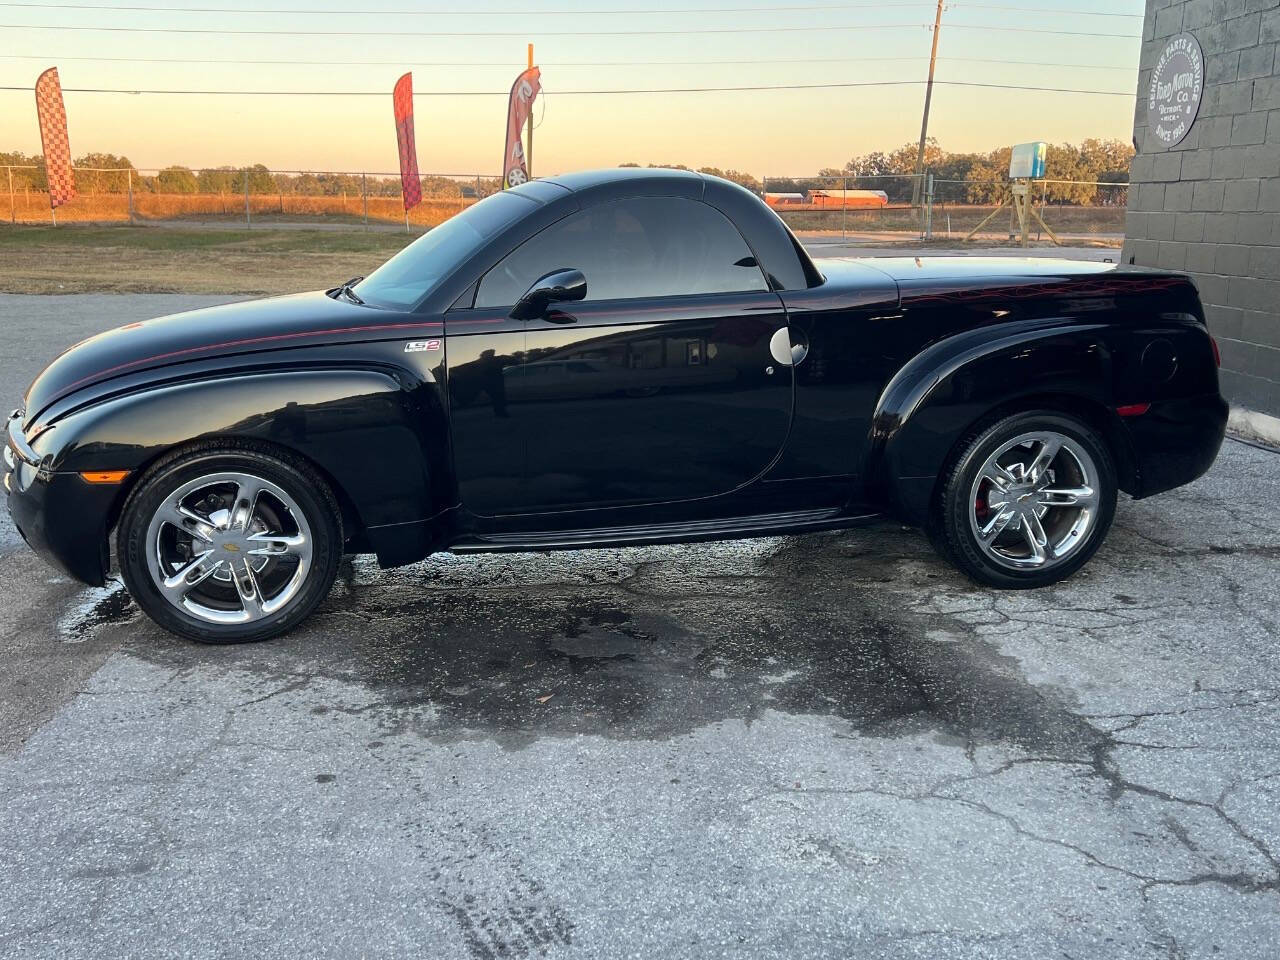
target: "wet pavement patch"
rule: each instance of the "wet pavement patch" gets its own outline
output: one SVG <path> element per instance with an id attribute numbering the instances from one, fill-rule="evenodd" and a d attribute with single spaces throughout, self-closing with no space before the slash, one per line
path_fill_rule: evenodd
<path id="1" fill-rule="evenodd" d="M 113 580 L 103 587 L 85 589 L 70 612 L 62 617 L 59 623 L 59 633 L 64 643 L 81 643 L 92 638 L 100 628 L 129 622 L 141 614 L 121 581 Z"/>
<path id="2" fill-rule="evenodd" d="M 1108 741 L 1054 692 L 1027 682 L 1016 662 L 973 634 L 973 625 L 942 613 L 914 610 L 896 566 L 926 564 L 925 578 L 938 577 L 927 547 L 915 534 L 900 538 L 895 556 L 862 548 L 863 534 L 780 540 L 733 570 L 716 573 L 710 602 L 707 578 L 687 577 L 688 550 L 676 560 L 629 550 L 624 573 L 604 583 L 509 585 L 507 557 L 489 578 L 486 558 L 467 560 L 465 583 L 447 582 L 460 569 L 452 559 L 443 573 L 433 560 L 389 575 L 348 569 L 341 586 L 310 622 L 290 636 L 262 646 L 203 649 L 147 629 L 128 649 L 158 663 L 198 663 L 259 673 L 267 686 L 284 677 L 322 677 L 357 684 L 377 699 L 359 710 L 376 713 L 388 729 L 444 740 L 492 738 L 509 748 L 524 747 L 540 738 L 592 734 L 618 739 L 669 739 L 721 721 L 756 719 L 765 711 L 838 717 L 865 736 L 892 737 L 931 731 L 967 746 L 1004 742 L 1041 754 L 1088 762 Z M 114 599 L 79 628 L 92 631 L 110 623 L 109 609 L 131 620 L 131 606 Z M 345 708 L 336 703 L 312 707 L 315 716 Z M 713 568 L 716 548 L 701 548 Z M 617 565 L 605 551 L 601 566 Z"/>

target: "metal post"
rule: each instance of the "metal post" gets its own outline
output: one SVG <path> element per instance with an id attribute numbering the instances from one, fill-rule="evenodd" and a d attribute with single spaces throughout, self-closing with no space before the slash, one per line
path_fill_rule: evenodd
<path id="1" fill-rule="evenodd" d="M 6 167 L 8 175 L 8 182 L 11 204 L 11 223 L 16 223 L 16 201 L 14 192 L 12 172 L 12 167 Z"/>
<path id="2" fill-rule="evenodd" d="M 534 131 L 533 111 L 531 106 L 527 124 L 527 146 L 525 160 L 529 178 L 533 179 L 533 153 Z M 528 69 L 532 69 L 534 65 L 534 45 L 530 42 L 527 49 L 528 61 Z"/>
<path id="3" fill-rule="evenodd" d="M 249 170 L 245 167 L 244 174 L 244 205 L 246 224 L 247 229 L 251 228 L 250 200 L 249 197 Z"/>
<path id="4" fill-rule="evenodd" d="M 920 200 L 921 180 L 923 172 L 931 102 L 935 73 L 944 0 L 938 0 L 932 40 L 932 47 L 924 105 L 921 133 L 915 170 L 912 205 L 917 206 Z"/>
<path id="5" fill-rule="evenodd" d="M 926 208 L 924 222 L 924 239 L 928 240 L 932 240 L 933 214 L 934 192 L 934 173 L 928 172 L 926 179 L 926 187 L 925 198 Z"/>
<path id="6" fill-rule="evenodd" d="M 367 232 L 369 226 L 368 201 L 367 182 L 367 177 L 366 173 L 362 172 L 361 177 L 362 189 L 363 211 L 364 228 Z"/>
<path id="7" fill-rule="evenodd" d="M 1047 201 L 1047 183 L 1042 180 L 1042 196 L 1040 212 L 1040 217 L 1042 223 Z M 1038 240 L 1042 239 L 1042 232 L 1038 232 L 1037 239 Z"/>
<path id="8" fill-rule="evenodd" d="M 134 223 L 133 193 L 132 184 L 132 168 L 129 168 L 127 172 L 128 177 L 127 200 L 127 209 L 128 219 L 130 224 Z"/>
<path id="9" fill-rule="evenodd" d="M 848 213 L 847 180 L 842 178 L 841 182 L 842 204 L 842 239 L 847 242 L 847 215 Z"/>

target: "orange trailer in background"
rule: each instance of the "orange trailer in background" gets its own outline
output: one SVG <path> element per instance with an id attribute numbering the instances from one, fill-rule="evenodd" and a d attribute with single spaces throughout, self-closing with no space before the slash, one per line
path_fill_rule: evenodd
<path id="1" fill-rule="evenodd" d="M 782 193 L 766 192 L 764 196 L 766 204 L 772 208 L 790 211 L 835 210 L 879 210 L 888 207 L 889 199 L 885 191 L 857 189 L 844 190 L 834 189 L 818 189 L 804 193 L 794 192 Z"/>
<path id="2" fill-rule="evenodd" d="M 889 201 L 887 193 L 879 190 L 852 189 L 848 190 L 834 190 L 824 189 L 810 191 L 808 196 L 809 204 L 816 208 L 823 209 L 881 209 L 887 206 Z"/>
<path id="3" fill-rule="evenodd" d="M 778 193 L 772 192 L 765 192 L 764 198 L 767 205 L 771 207 L 791 207 L 804 206 L 807 202 L 805 193 L 795 192 Z"/>

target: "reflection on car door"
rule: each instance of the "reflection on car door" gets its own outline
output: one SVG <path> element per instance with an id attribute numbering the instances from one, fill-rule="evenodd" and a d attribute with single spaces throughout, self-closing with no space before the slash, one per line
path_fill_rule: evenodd
<path id="1" fill-rule="evenodd" d="M 527 365 L 562 358 L 543 379 L 537 394 L 526 399 L 508 393 L 510 402 L 528 424 L 526 493 L 528 510 L 547 511 L 688 500 L 725 494 L 761 476 L 777 456 L 787 436 L 792 402 L 791 368 L 778 365 L 770 356 L 769 342 L 786 318 L 773 292 L 642 301 L 620 301 L 574 306 L 571 326 L 531 325 L 527 333 Z"/>
<path id="2" fill-rule="evenodd" d="M 497 322 L 536 279 L 558 268 L 579 268 L 587 278 L 588 298 L 581 303 L 555 305 L 546 317 L 525 322 L 522 355 L 502 369 L 505 412 L 523 440 L 526 463 L 518 513 L 544 513 L 711 498 L 747 485 L 767 471 L 785 443 L 791 415 L 792 369 L 773 360 L 769 342 L 786 324 L 785 312 L 739 233 L 719 211 L 698 201 L 672 198 L 638 198 L 593 206 L 546 230 L 501 262 L 481 283 L 472 320 Z"/>

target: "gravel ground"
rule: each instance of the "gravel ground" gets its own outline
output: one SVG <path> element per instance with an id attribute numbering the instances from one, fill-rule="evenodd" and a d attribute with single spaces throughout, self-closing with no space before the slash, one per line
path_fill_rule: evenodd
<path id="1" fill-rule="evenodd" d="M 164 634 L 139 615 L 121 588 L 85 589 L 51 573 L 0 524 L 0 630 L 0 956 L 264 956 L 1082 958 L 1273 958 L 1280 938 L 1280 604 L 1280 456 L 1229 441 L 1215 469 L 1197 484 L 1145 502 L 1122 501 L 1109 543 L 1073 581 L 1041 592 L 998 593 L 973 586 L 936 558 L 920 535 L 888 523 L 852 532 L 692 546 L 432 560 L 394 572 L 350 562 L 322 610 L 302 629 L 275 643 L 228 649 L 197 647 Z M 114 324 L 211 301 L 211 297 L 0 297 L 0 385 L 14 398 L 59 344 Z"/>

